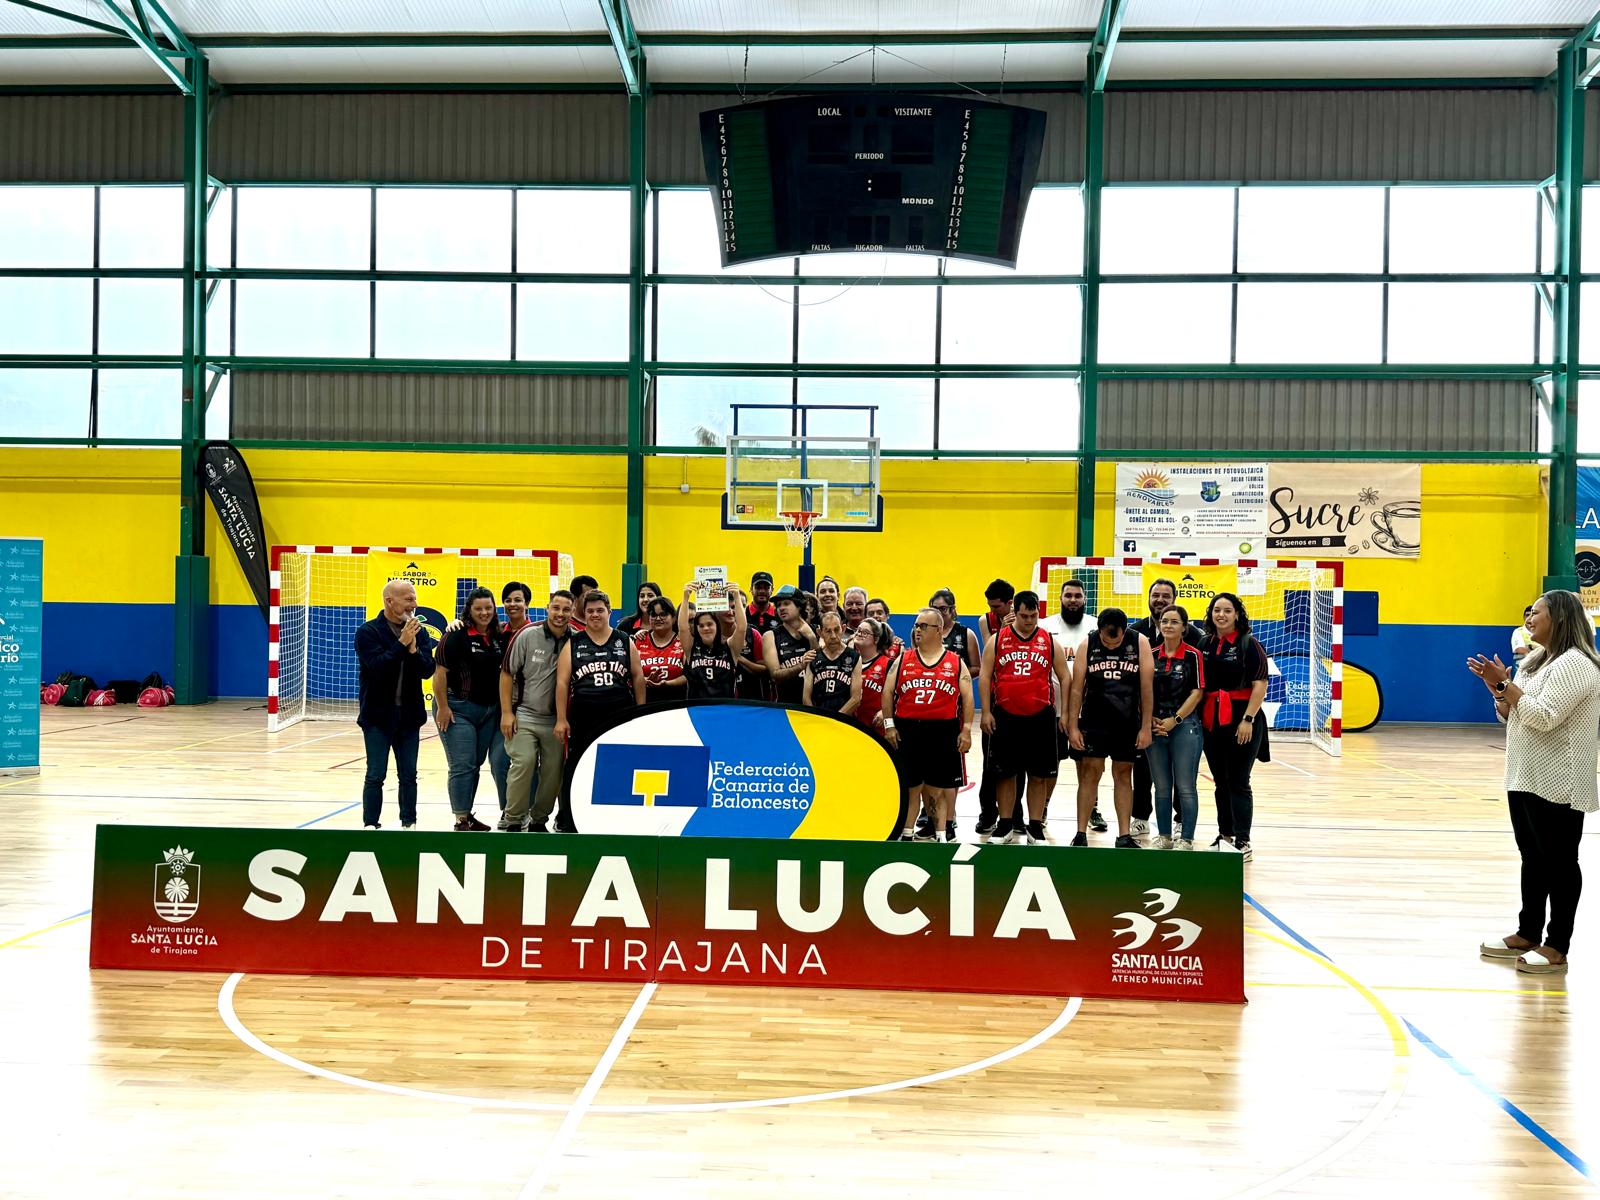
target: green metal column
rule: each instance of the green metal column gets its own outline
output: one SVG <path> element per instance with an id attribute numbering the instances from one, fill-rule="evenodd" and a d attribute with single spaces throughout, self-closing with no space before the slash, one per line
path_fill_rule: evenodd
<path id="1" fill-rule="evenodd" d="M 1077 489 L 1076 554 L 1094 555 L 1094 540 L 1098 426 L 1098 345 L 1100 282 L 1100 224 L 1103 178 L 1104 93 L 1093 87 L 1094 66 L 1091 62 L 1086 89 L 1085 167 L 1083 189 L 1083 292 L 1082 296 L 1079 446 L 1081 454 L 1077 466 Z"/>
<path id="2" fill-rule="evenodd" d="M 645 77 L 646 66 L 642 53 L 637 60 L 638 89 L 629 95 L 630 138 L 630 260 L 626 526 L 625 561 L 622 568 L 622 590 L 615 602 L 625 609 L 646 577 L 644 554 L 645 491 L 645 424 L 646 380 L 644 365 L 646 354 L 646 294 L 644 282 L 648 195 L 646 177 L 648 88 Z"/>
<path id="3" fill-rule="evenodd" d="M 1550 414 L 1553 457 L 1550 464 L 1548 549 L 1544 589 L 1576 590 L 1575 557 L 1577 462 L 1577 425 L 1579 393 L 1582 196 L 1584 165 L 1584 107 L 1586 94 L 1581 82 L 1584 50 L 1579 38 L 1559 50 L 1556 78 L 1557 132 L 1555 267 L 1558 277 L 1554 318 L 1554 368 Z"/>
<path id="4" fill-rule="evenodd" d="M 198 481 L 198 456 L 204 437 L 206 322 L 205 275 L 208 165 L 207 142 L 209 79 L 207 59 L 197 54 L 186 60 L 186 74 L 193 91 L 185 96 L 184 271 L 180 470 L 179 548 L 175 568 L 174 688 L 178 704 L 204 703 L 209 697 L 209 561 L 206 555 L 205 497 Z"/>

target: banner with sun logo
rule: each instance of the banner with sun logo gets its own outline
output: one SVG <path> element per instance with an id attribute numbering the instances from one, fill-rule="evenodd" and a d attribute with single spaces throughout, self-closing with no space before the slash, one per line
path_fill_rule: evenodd
<path id="1" fill-rule="evenodd" d="M 1154 557 L 1185 555 L 1230 559 L 1259 557 L 1265 551 L 1268 469 L 1265 463 L 1181 463 L 1175 464 L 1117 463 L 1116 475 L 1115 554 Z"/>

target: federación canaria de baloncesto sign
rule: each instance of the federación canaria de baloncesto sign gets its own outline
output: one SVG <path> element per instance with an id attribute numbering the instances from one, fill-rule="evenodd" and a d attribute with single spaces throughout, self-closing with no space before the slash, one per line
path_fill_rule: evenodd
<path id="1" fill-rule="evenodd" d="M 1034 847 L 848 841 L 570 835 L 510 836 L 102 825 L 97 832 L 90 966 L 137 969 L 731 983 L 1242 1001 L 1242 866 L 1236 857 Z"/>

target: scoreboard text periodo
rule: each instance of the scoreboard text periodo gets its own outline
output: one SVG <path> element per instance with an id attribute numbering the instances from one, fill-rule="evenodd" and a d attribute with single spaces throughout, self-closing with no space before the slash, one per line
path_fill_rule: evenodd
<path id="1" fill-rule="evenodd" d="M 1046 117 L 1042 111 L 958 97 L 869 94 L 797 97 L 701 113 L 702 145 L 718 217 L 721 259 L 724 266 L 778 256 L 847 251 L 899 251 L 965 258 L 1014 267 L 1027 199 L 1037 174 Z"/>

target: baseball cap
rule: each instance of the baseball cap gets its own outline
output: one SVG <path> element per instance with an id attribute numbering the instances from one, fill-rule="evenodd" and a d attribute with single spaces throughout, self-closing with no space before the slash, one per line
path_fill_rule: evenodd
<path id="1" fill-rule="evenodd" d="M 797 598 L 799 594 L 798 590 L 792 585 L 784 585 L 776 590 L 773 594 L 773 599 L 786 598 Z"/>
<path id="2" fill-rule="evenodd" d="M 752 586 L 764 582 L 770 585 L 773 583 L 773 577 L 769 572 L 763 571 L 758 571 L 753 574 L 751 581 Z"/>

